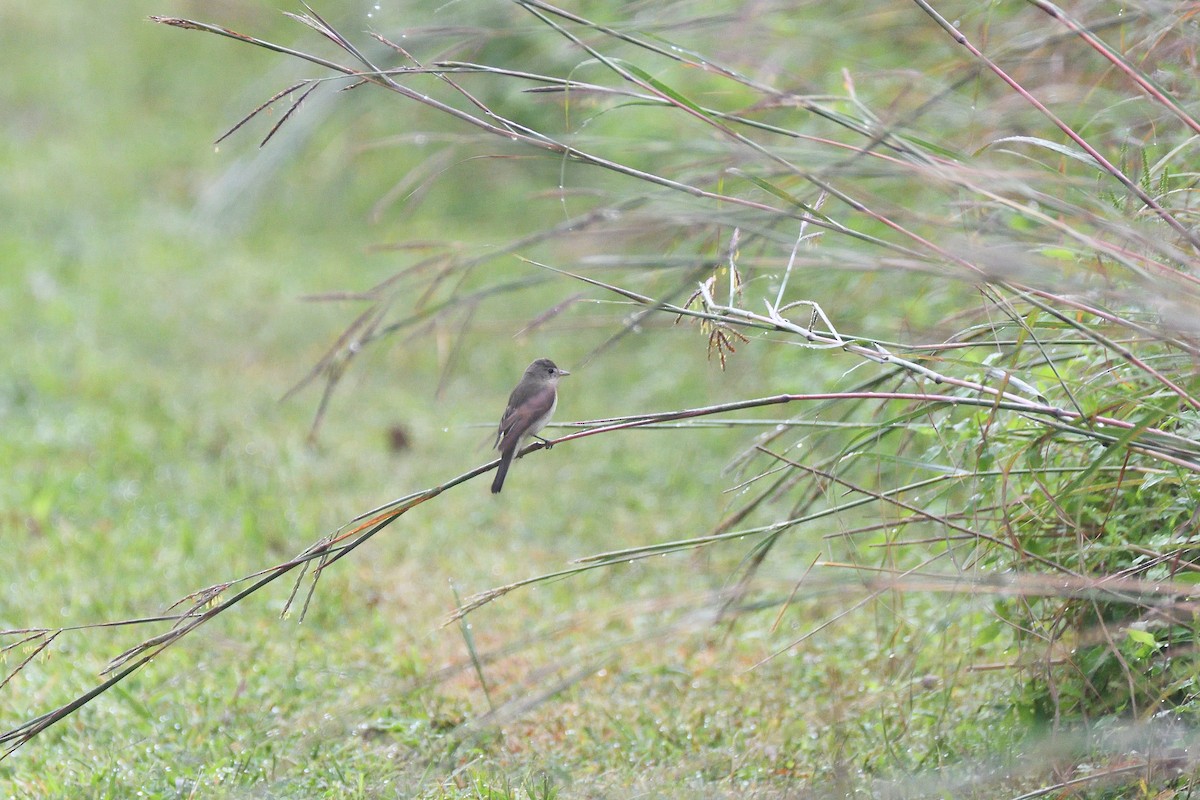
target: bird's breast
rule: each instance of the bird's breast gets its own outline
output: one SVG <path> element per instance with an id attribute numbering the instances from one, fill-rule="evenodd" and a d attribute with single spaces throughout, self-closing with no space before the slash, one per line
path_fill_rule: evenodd
<path id="1" fill-rule="evenodd" d="M 551 419 L 557 407 L 557 393 L 555 392 L 551 405 L 546 413 L 534 421 L 529 430 L 528 434 L 532 435 L 540 432 Z"/>

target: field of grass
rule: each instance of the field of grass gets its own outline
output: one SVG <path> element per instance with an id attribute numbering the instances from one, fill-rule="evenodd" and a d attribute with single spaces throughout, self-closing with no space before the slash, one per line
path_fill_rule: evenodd
<path id="1" fill-rule="evenodd" d="M 20 0 L 0 9 L 7 78 L 0 87 L 0 411 L 0 530 L 8 576 L 0 585 L 0 734 L 93 689 L 114 657 L 169 628 L 176 600 L 283 563 L 369 509 L 444 483 L 492 459 L 491 435 L 510 388 L 531 359 L 547 355 L 574 373 L 562 383 L 559 423 L 694 408 L 783 393 L 911 390 L 911 384 L 871 384 L 885 348 L 943 340 L 1005 305 L 949 268 L 865 261 L 828 226 L 830 262 L 800 258 L 798 299 L 817 300 L 846 338 L 843 348 L 792 347 L 785 329 L 748 329 L 743 343 L 724 322 L 657 313 L 630 325 L 643 306 L 594 285 L 559 281 L 534 261 L 569 270 L 611 255 L 655 298 L 695 312 L 704 298 L 687 298 L 707 276 L 724 302 L 728 260 L 742 260 L 748 311 L 773 298 L 797 230 L 718 201 L 659 194 L 610 229 L 482 257 L 603 203 L 620 203 L 629 174 L 581 175 L 568 159 L 512 144 L 456 143 L 469 129 L 372 87 L 315 93 L 259 148 L 291 100 L 269 108 L 216 148 L 211 143 L 269 96 L 322 70 L 240 42 L 148 22 L 149 14 L 202 19 L 337 61 L 338 48 L 271 5 L 166 1 L 55 9 Z M 1002 448 L 1038 440 L 1038 468 L 1074 468 L 1047 431 L 1001 426 L 956 409 L 946 415 L 778 404 L 705 418 L 685 428 L 645 427 L 571 440 L 521 459 L 496 497 L 486 473 L 418 505 L 312 580 L 295 569 L 175 642 L 149 663 L 0 760 L 0 798 L 424 797 L 435 798 L 900 796 L 1011 797 L 1073 782 L 1098 797 L 1190 790 L 1187 755 L 1122 772 L 1128 753 L 1188 749 L 1192 688 L 1181 679 L 1129 694 L 1180 697 L 1174 739 L 1142 727 L 1163 705 L 1079 712 L 1061 696 L 1092 691 L 1037 672 L 1071 660 L 1031 641 L 1083 609 L 1038 605 L 1069 590 L 996 592 L 937 582 L 949 576 L 975 586 L 1069 558 L 1052 544 L 1063 530 L 1120 519 L 1126 537 L 1069 575 L 1184 580 L 1128 567 L 1176 547 L 1149 534 L 1130 545 L 1138 520 L 1167 520 L 1183 542 L 1196 491 L 1191 454 L 1176 448 L 1140 473 L 1136 501 L 1092 518 L 1050 488 L 1015 494 L 998 533 L 982 524 L 993 489 L 980 475 L 1022 475 L 1027 462 Z M 956 47 L 917 7 L 875 2 L 859 19 L 815 3 L 793 13 L 771 2 L 753 25 L 734 4 L 632 4 L 622 19 L 601 3 L 574 9 L 658 38 L 702 43 L 713 57 L 845 110 L 858 90 L 918 119 L 903 82 Z M 526 126 L 577 132 L 576 145 L 648 171 L 695 177 L 727 154 L 706 134 L 672 142 L 673 123 L 647 106 L 602 111 L 603 100 L 518 93 L 494 82 L 471 90 Z M 516 6 L 460 3 L 399 10 L 315 8 L 361 46 L 368 30 L 446 45 L 439 59 L 517 64 L 537 21 Z M 775 445 L 793 461 L 829 465 L 872 452 L 868 475 L 899 484 L 919 473 L 975 477 L 900 506 L 854 506 L 868 490 L 825 475 L 803 499 L 788 481 L 757 499 L 776 467 L 760 460 Z M 911 216 L 851 215 L 861 242 L 886 238 L 891 219 L 926 232 L 975 185 L 939 197 L 931 184 L 869 161 L 831 174 Z M 328 371 L 290 395 L 357 316 L 380 301 L 398 327 L 350 359 L 314 430 Z M 452 612 L 481 591 L 564 570 L 595 554 L 747 530 L 712 546 L 684 546 L 518 587 L 458 620 Z M 667 83 L 723 108 L 749 107 L 755 93 L 674 66 L 644 84 L 712 123 Z M 1071 355 L 1022 372 L 1063 408 L 1096 383 Z M 802 192 L 801 183 L 763 170 L 737 195 L 748 159 L 712 187 L 761 205 Z M 1102 498 L 1128 497 L 1100 438 L 1080 448 L 1084 490 Z M 1115 664 L 1153 672 L 1165 638 L 1116 624 Z M 561 42 L 537 54 L 582 81 L 600 80 L 595 62 Z M 1144 374 L 1105 367 L 1103 387 L 1167 409 L 1178 396 L 1129 388 Z M 1169 341 L 1145 359 L 1194 395 L 1198 383 Z M 994 227 L 1028 245 L 1031 225 L 998 201 L 972 234 Z M 1169 427 L 1182 443 L 1195 422 L 1181 412 L 1140 422 L 1117 446 Z M 1027 24 L 999 5 L 967 19 L 971 31 Z M 718 34 L 746 27 L 767 37 L 752 57 Z M 1086 263 L 1046 283 L 1074 288 L 1100 282 Z M 947 375 L 979 354 L 965 351 L 920 362 Z M 867 432 L 831 462 L 827 431 Z M 842 511 L 764 537 L 764 527 L 846 505 Z M 937 531 L 927 553 L 909 523 L 914 507 Z M 1105 218 L 1055 219 L 1103 240 Z M 1021 307 L 1030 338 L 1048 337 L 1046 319 Z M 965 233 L 952 243 L 967 262 L 984 242 Z M 989 549 L 1033 532 L 1010 562 Z M 963 111 L 961 147 L 984 125 Z M 961 549 L 963 525 L 994 532 Z M 1121 616 L 1079 589 L 1102 621 Z M 1039 241 L 1036 265 L 1067 257 Z M 1111 395 L 1088 412 L 1122 416 Z M 730 257 L 729 236 L 740 225 L 747 243 Z M 955 72 L 956 90 L 986 79 Z M 423 300 L 450 310 L 420 318 Z M 922 587 L 876 577 L 929 579 Z M 1075 353 L 1065 336 L 1048 350 Z"/>

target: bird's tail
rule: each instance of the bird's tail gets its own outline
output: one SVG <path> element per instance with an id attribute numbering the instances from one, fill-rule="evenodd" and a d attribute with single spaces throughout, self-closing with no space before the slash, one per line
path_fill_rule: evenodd
<path id="1" fill-rule="evenodd" d="M 495 494 L 500 492 L 503 486 L 509 467 L 512 462 L 515 452 L 515 448 L 502 449 L 501 461 L 498 467 L 497 472 L 491 487 L 491 492 Z"/>

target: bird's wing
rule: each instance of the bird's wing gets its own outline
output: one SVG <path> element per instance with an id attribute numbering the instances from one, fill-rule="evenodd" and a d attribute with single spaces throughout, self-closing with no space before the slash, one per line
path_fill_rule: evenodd
<path id="1" fill-rule="evenodd" d="M 547 415 L 554 406 L 555 390 L 553 386 L 543 386 L 526 398 L 510 398 L 510 402 L 501 420 L 498 432 L 497 447 L 502 450 L 516 447 L 521 437 L 528 433 L 533 424 Z"/>

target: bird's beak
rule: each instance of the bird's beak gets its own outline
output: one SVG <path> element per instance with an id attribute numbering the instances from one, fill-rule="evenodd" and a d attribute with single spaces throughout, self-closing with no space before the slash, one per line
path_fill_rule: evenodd
<path id="1" fill-rule="evenodd" d="M 560 378 L 562 376 L 567 376 L 571 374 L 571 373 L 565 370 L 560 369 L 558 370 Z"/>

